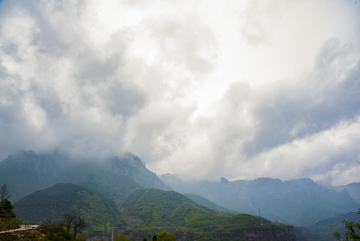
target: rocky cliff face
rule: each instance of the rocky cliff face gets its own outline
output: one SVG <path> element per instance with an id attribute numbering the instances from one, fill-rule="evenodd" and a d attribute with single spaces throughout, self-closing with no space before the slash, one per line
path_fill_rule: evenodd
<path id="1" fill-rule="evenodd" d="M 141 186 L 147 188 L 158 188 L 164 190 L 170 190 L 170 187 L 166 185 L 158 178 L 156 174 L 148 170 L 145 165 L 140 159 L 140 158 L 132 154 L 128 153 L 121 158 L 117 157 L 113 157 L 106 161 L 106 166 L 114 173 L 118 175 L 128 176 L 130 178 Z"/>

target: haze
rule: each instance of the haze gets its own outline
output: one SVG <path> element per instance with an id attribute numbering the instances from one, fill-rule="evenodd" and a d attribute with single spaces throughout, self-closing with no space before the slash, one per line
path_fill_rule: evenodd
<path id="1" fill-rule="evenodd" d="M 185 1 L 140 0 L 108 1 L 37 1 L 3 0 L 0 7 L 0 160 L 19 150 L 32 150 L 38 153 L 46 153 L 58 150 L 83 159 L 100 159 L 129 152 L 139 156 L 149 169 L 158 174 L 169 173 L 176 174 L 185 179 L 217 180 L 222 176 L 230 180 L 270 177 L 284 180 L 308 177 L 326 184 L 339 185 L 360 181 L 360 104 L 360 2 L 343 0 L 293 0 Z"/>

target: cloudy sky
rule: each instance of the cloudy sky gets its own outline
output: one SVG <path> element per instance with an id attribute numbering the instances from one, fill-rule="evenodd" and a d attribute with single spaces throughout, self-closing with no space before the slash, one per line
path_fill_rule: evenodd
<path id="1" fill-rule="evenodd" d="M 231 180 L 271 177 L 284 180 L 307 177 L 329 184 L 337 185 L 360 181 L 360 108 L 360 3 L 356 0 L 196 0 L 134 0 L 110 1 L 90 0 L 76 1 L 44 0 L 3 0 L 0 6 L 0 160 L 19 150 L 32 150 L 38 153 L 47 153 L 58 149 L 79 158 L 100 159 L 130 151 L 140 157 L 149 169 L 158 174 L 172 173 L 184 178 L 219 180 L 220 175 Z"/>

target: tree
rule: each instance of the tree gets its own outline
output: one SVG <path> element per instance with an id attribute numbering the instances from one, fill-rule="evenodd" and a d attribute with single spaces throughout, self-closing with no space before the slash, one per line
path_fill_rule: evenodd
<path id="1" fill-rule="evenodd" d="M 70 237 L 65 236 L 64 233 L 66 233 L 66 232 L 63 227 L 59 224 L 54 224 L 49 221 L 46 221 L 40 225 L 40 231 L 45 234 L 45 240 L 55 240 L 60 241 L 69 239 Z"/>
<path id="2" fill-rule="evenodd" d="M 66 229 L 69 234 L 70 232 L 70 231 L 76 218 L 76 216 L 72 214 L 65 213 L 60 221 L 60 224 Z"/>
<path id="3" fill-rule="evenodd" d="M 120 234 L 113 240 L 116 241 L 130 241 L 130 239 L 126 237 L 121 234 Z"/>
<path id="4" fill-rule="evenodd" d="M 82 232 L 83 229 L 87 228 L 87 224 L 85 220 L 79 216 L 74 219 L 76 220 L 73 220 L 73 226 L 74 238 L 76 239 L 77 234 Z"/>
<path id="5" fill-rule="evenodd" d="M 0 215 L 3 217 L 11 218 L 15 218 L 16 217 L 13 212 L 13 207 L 10 201 L 8 200 L 11 196 L 8 191 L 6 183 L 2 185 L 0 191 Z"/>
<path id="6" fill-rule="evenodd" d="M 351 222 L 344 220 L 345 221 L 341 222 L 345 224 L 345 228 L 347 231 L 345 234 L 346 238 L 345 241 L 352 241 L 350 240 L 356 241 L 360 241 L 360 223 Z M 333 233 L 332 234 L 339 240 L 343 240 L 341 239 L 341 235 L 339 232 L 335 232 Z M 360 208 L 357 213 L 360 214 Z"/>
<path id="7" fill-rule="evenodd" d="M 8 199 L 6 199 L 2 202 L 1 209 L 7 213 L 12 214 L 13 212 L 13 207 L 11 203 Z"/>
<path id="8" fill-rule="evenodd" d="M 10 198 L 12 196 L 9 193 L 8 188 L 7 190 L 7 185 L 6 183 L 1 186 L 0 195 L 0 203 L 2 206 L 3 201 Z"/>
<path id="9" fill-rule="evenodd" d="M 157 241 L 176 241 L 176 239 L 174 235 L 165 231 L 161 232 L 159 235 L 158 233 Z"/>
<path id="10" fill-rule="evenodd" d="M 77 218 L 75 215 L 71 214 L 64 214 L 62 218 L 58 223 L 54 224 L 49 221 L 46 222 L 42 224 L 40 228 L 41 232 L 45 234 L 45 240 L 59 241 L 66 240 L 86 240 L 82 237 L 77 239 L 77 234 L 81 233 L 82 230 L 87 227 L 87 224 L 84 219 L 79 216 Z"/>

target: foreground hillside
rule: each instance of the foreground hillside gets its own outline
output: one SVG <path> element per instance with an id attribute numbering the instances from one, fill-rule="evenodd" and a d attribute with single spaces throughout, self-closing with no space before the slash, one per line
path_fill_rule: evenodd
<path id="1" fill-rule="evenodd" d="M 113 201 L 112 197 L 99 194 L 84 187 L 73 184 L 57 184 L 51 187 L 28 195 L 14 204 L 14 210 L 20 218 L 29 220 L 34 223 L 41 221 L 45 218 L 55 222 L 65 213 L 71 213 L 82 216 L 91 226 L 83 234 L 89 237 L 95 235 L 97 231 L 106 231 L 109 235 L 111 226 L 117 226 L 115 234 L 122 233 L 134 240 L 148 239 L 164 230 L 173 233 L 178 237 L 187 238 L 184 240 L 216 240 L 220 238 L 230 240 L 273 240 L 286 241 L 305 240 L 300 233 L 296 234 L 293 226 L 274 224 L 262 218 L 245 214 L 240 214 L 231 216 L 219 215 L 220 212 L 202 206 L 183 195 L 173 191 L 165 191 L 157 189 L 148 189 L 139 187 L 130 192 L 118 205 Z"/>
<path id="2" fill-rule="evenodd" d="M 65 184 L 59 183 L 52 187 L 39 191 L 33 193 L 20 200 L 14 204 L 14 211 L 19 218 L 30 221 L 32 223 L 36 224 L 46 220 L 56 223 L 62 217 L 64 213 L 73 213 L 79 215 L 84 218 L 93 230 L 102 229 L 104 224 L 109 222 L 118 226 L 124 225 L 124 219 L 113 200 L 102 196 L 84 187 L 73 184 Z"/>

